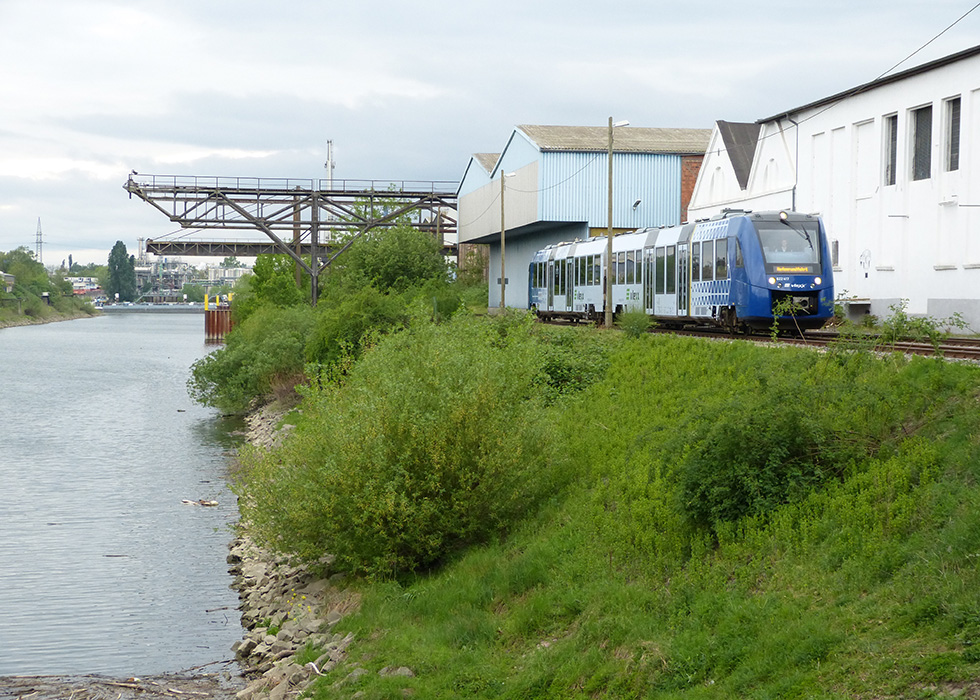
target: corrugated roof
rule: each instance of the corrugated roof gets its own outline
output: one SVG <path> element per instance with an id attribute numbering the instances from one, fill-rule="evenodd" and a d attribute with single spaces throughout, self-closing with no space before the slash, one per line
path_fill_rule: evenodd
<path id="1" fill-rule="evenodd" d="M 500 155 L 499 153 L 477 153 L 472 156 L 488 173 L 492 171 L 498 160 Z"/>
<path id="2" fill-rule="evenodd" d="M 712 130 L 706 129 L 627 127 L 615 127 L 613 146 L 614 152 L 689 154 L 703 154 L 707 150 Z M 574 151 L 579 152 L 606 151 L 608 147 L 608 126 L 569 126 L 519 125 L 518 129 L 528 136 L 542 151 Z"/>
<path id="3" fill-rule="evenodd" d="M 767 118 L 757 120 L 760 124 L 781 119 L 843 100 L 861 93 L 951 64 L 980 54 L 980 45 L 973 47 L 895 74 L 889 75 L 836 94 L 815 101 L 793 109 L 785 111 Z"/>

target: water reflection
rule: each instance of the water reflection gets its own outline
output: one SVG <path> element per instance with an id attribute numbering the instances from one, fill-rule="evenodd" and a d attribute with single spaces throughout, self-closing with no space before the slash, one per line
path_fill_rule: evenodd
<path id="1" fill-rule="evenodd" d="M 236 595 L 230 590 L 225 557 L 231 526 L 237 518 L 235 499 L 226 486 L 227 452 L 241 439 L 223 432 L 228 423 L 189 400 L 185 387 L 189 365 L 207 353 L 199 315 L 121 315 L 0 331 L 0 426 L 4 426 L 0 465 L 0 675 L 90 673 L 147 674 L 178 670 L 230 658 L 230 646 L 240 635 Z M 185 506 L 183 499 L 219 501 L 218 507 Z"/>

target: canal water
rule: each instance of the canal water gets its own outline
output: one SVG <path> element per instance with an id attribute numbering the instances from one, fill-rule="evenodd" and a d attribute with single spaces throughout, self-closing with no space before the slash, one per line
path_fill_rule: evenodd
<path id="1" fill-rule="evenodd" d="M 201 314 L 118 314 L 88 319 L 0 330 L 0 676 L 34 674 L 148 675 L 188 669 L 233 658 L 230 647 L 241 635 L 237 595 L 231 589 L 225 556 L 238 509 L 225 481 L 233 439 L 229 427 L 214 411 L 195 405 L 185 390 L 191 364 L 214 348 L 205 346 Z M 217 500 L 217 507 L 183 504 L 184 500 Z"/>

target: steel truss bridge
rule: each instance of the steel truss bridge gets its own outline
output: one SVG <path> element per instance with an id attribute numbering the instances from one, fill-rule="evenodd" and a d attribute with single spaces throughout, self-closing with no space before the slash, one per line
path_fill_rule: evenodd
<path id="1" fill-rule="evenodd" d="M 131 195 L 142 199 L 180 226 L 179 234 L 146 241 L 146 252 L 176 256 L 235 256 L 252 257 L 263 254 L 286 254 L 312 278 L 312 302 L 314 306 L 319 293 L 318 276 L 358 238 L 372 230 L 390 227 L 409 215 L 418 229 L 432 233 L 440 242 L 457 233 L 457 182 L 285 179 L 143 175 L 133 172 L 123 187 Z M 200 234 L 211 231 L 225 232 L 210 239 Z M 443 246 L 447 254 L 455 253 L 455 245 Z"/>

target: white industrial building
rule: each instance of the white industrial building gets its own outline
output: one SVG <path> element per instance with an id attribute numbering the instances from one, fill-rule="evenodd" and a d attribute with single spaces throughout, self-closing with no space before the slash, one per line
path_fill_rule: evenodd
<path id="1" fill-rule="evenodd" d="M 505 307 L 528 308 L 528 269 L 532 254 L 548 245 L 607 233 L 609 198 L 609 127 L 553 126 L 525 125 L 515 127 L 500 154 L 474 154 L 466 167 L 458 192 L 459 244 L 488 244 L 490 253 L 489 307 L 501 306 L 501 243 L 504 239 Z M 712 130 L 703 129 L 644 128 L 626 126 L 614 128 L 613 149 L 612 225 L 615 232 L 681 223 L 685 218 L 687 204 Z"/>
<path id="2" fill-rule="evenodd" d="M 689 205 L 689 219 L 706 218 L 728 208 L 758 210 L 783 208 L 821 214 L 833 244 L 837 296 L 850 299 L 851 312 L 889 316 L 891 307 L 905 299 L 909 312 L 943 319 L 956 312 L 980 332 L 980 45 L 750 124 L 717 122 Z"/>

